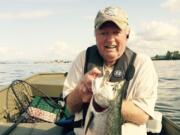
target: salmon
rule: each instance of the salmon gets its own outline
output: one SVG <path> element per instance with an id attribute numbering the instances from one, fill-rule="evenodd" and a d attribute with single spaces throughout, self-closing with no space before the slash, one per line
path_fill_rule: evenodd
<path id="1" fill-rule="evenodd" d="M 92 84 L 93 97 L 92 98 L 87 112 L 84 129 L 86 129 L 84 131 L 86 135 L 121 135 L 121 128 L 123 120 L 122 121 L 121 113 L 120 108 L 121 110 L 121 94 L 124 87 L 125 81 L 126 80 L 123 80 L 119 82 L 111 83 L 113 82 L 107 82 L 103 83 L 102 81 L 103 79 L 101 78 L 99 79 L 95 79 Z M 94 107 L 93 104 L 93 100 L 99 105 L 102 107 L 107 108 L 101 112 L 97 112 Z"/>

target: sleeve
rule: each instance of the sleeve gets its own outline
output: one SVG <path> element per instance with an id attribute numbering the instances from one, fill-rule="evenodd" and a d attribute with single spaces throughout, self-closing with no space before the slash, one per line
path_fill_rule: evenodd
<path id="1" fill-rule="evenodd" d="M 71 66 L 67 76 L 64 83 L 63 90 L 63 98 L 67 98 L 65 97 L 72 92 L 76 86 L 76 85 L 80 79 L 84 74 L 84 69 L 85 55 L 85 51 L 82 52 L 76 57 Z"/>
<path id="2" fill-rule="evenodd" d="M 136 81 L 134 89 L 133 96 L 132 100 L 134 104 L 141 108 L 143 110 L 153 118 L 154 118 L 154 111 L 155 103 L 157 99 L 157 94 L 158 78 L 152 61 L 148 56 L 144 55 L 142 55 L 141 62 L 137 62 L 137 69 L 136 76 L 135 74 Z"/>

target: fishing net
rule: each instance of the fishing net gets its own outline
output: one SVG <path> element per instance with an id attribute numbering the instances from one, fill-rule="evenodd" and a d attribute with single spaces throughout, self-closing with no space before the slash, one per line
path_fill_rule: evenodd
<path id="1" fill-rule="evenodd" d="M 33 86 L 27 82 L 22 80 L 16 80 L 12 82 L 8 89 L 7 98 L 7 109 L 9 113 L 8 114 L 8 120 L 12 122 L 17 122 L 19 118 L 19 117 L 24 116 L 21 122 L 26 122 L 31 123 L 44 121 L 49 122 L 54 122 L 61 117 L 61 116 L 63 112 L 63 106 L 57 101 L 60 101 L 47 96 L 43 91 Z M 33 97 L 34 93 L 39 96 L 34 96 Z"/>

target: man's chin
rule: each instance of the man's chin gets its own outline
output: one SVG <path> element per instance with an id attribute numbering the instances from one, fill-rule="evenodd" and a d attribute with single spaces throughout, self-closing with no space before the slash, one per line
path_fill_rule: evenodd
<path id="1" fill-rule="evenodd" d="M 111 56 L 107 55 L 105 58 L 105 61 L 109 63 L 115 63 L 118 58 L 119 57 L 115 56 L 109 55 Z"/>

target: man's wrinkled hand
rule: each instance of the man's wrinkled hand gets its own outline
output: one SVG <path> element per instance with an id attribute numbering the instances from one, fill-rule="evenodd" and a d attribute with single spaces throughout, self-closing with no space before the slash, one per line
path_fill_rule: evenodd
<path id="1" fill-rule="evenodd" d="M 89 72 L 85 74 L 79 82 L 77 88 L 78 86 L 78 92 L 79 90 L 80 97 L 84 103 L 90 102 L 92 95 L 93 95 L 92 90 L 92 81 L 98 76 L 102 74 L 100 70 L 97 68 L 93 68 L 93 69 L 89 71 Z"/>

